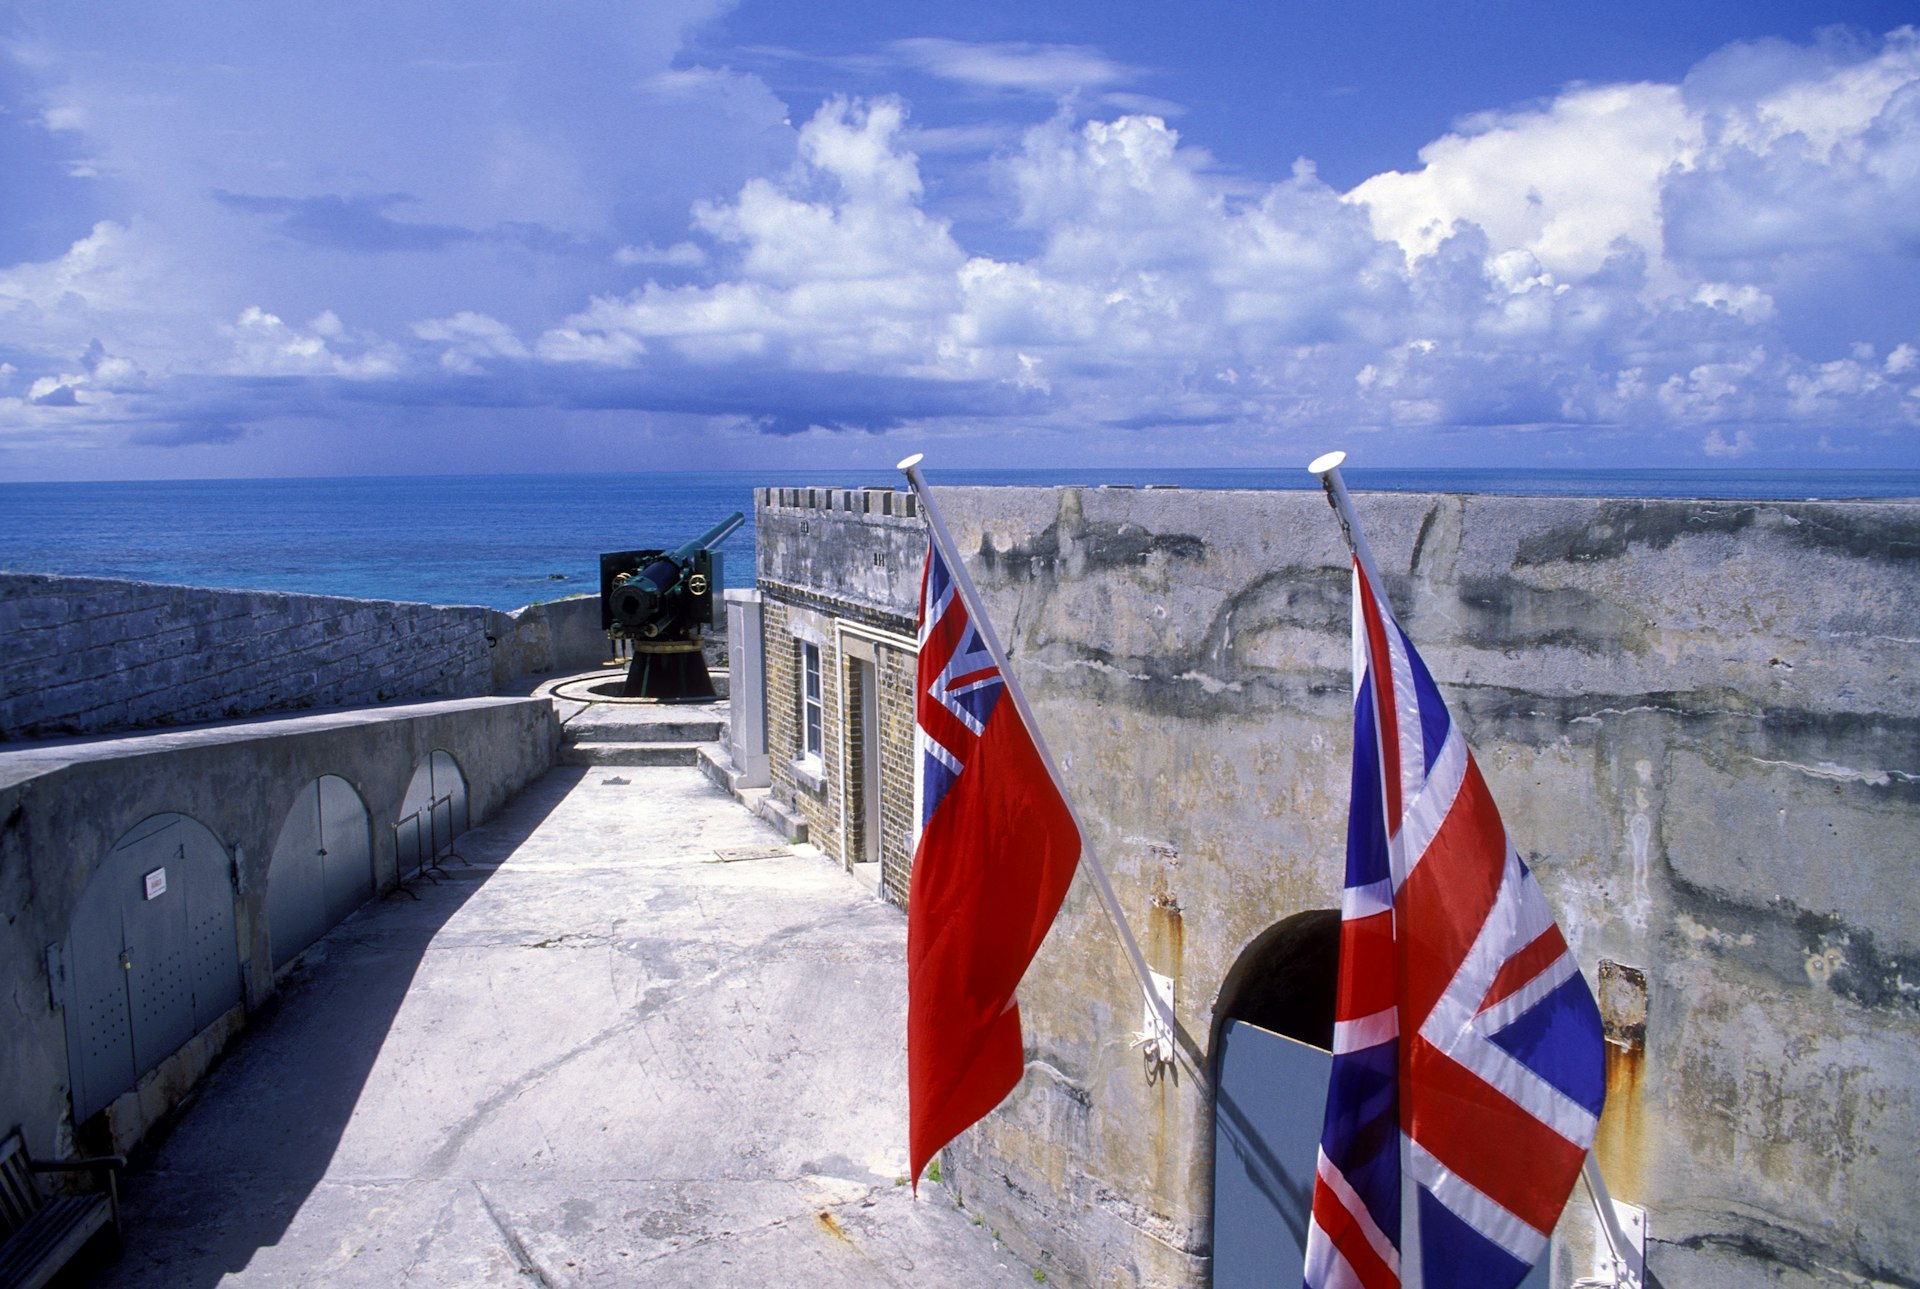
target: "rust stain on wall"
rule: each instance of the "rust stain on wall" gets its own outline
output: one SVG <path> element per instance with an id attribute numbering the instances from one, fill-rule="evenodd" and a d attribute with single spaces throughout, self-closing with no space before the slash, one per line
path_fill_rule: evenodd
<path id="1" fill-rule="evenodd" d="M 1610 1042 L 1605 1045 L 1606 1102 L 1594 1145 L 1594 1153 L 1615 1197 L 1641 1203 L 1647 1160 L 1641 1103 L 1645 1051 L 1627 1049 Z"/>
<path id="2" fill-rule="evenodd" d="M 1171 896 L 1165 897 L 1169 902 L 1163 903 L 1161 897 L 1157 896 L 1150 909 L 1146 953 L 1149 963 L 1157 970 L 1178 980 L 1182 973 L 1184 950 L 1184 927 L 1182 911 L 1177 903 L 1171 902 Z"/>

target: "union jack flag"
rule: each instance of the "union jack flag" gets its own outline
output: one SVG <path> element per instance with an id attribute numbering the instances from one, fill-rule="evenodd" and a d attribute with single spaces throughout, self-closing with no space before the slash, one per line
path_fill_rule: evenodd
<path id="1" fill-rule="evenodd" d="M 930 542 L 922 593 L 916 712 L 922 750 L 922 834 L 915 854 L 908 905 L 908 1061 L 910 1169 L 916 1185 L 924 1164 L 947 1143 L 998 1105 L 1016 1087 L 1026 1068 L 1015 990 L 1050 927 L 1073 878 L 1080 852 L 1080 833 L 1018 708 L 937 542 Z"/>
<path id="2" fill-rule="evenodd" d="M 917 714 L 922 737 L 922 784 L 921 823 L 923 830 L 953 785 L 1004 692 L 1006 685 L 978 630 L 972 624 L 949 569 L 935 547 L 930 547 L 922 588 L 919 669 L 921 700 Z"/>
<path id="3" fill-rule="evenodd" d="M 1358 559 L 1354 563 L 1355 738 L 1333 1064 L 1307 1242 L 1304 1282 L 1308 1288 L 1512 1289 L 1541 1256 L 1592 1141 L 1604 1100 L 1603 1040 L 1597 1008 L 1538 885 L 1512 845 L 1479 770 L 1427 669 Z"/>

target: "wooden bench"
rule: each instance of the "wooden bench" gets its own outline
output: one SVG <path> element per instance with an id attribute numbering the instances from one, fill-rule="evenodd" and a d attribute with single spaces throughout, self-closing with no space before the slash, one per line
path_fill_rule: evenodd
<path id="1" fill-rule="evenodd" d="M 22 1133 L 16 1128 L 0 1146 L 0 1238 L 0 1289 L 41 1289 L 98 1234 L 109 1231 L 117 1249 L 120 1228 L 115 1171 L 126 1166 L 121 1156 L 53 1162 L 34 1161 L 28 1157 Z M 105 1193 L 44 1197 L 33 1174 L 74 1171 L 106 1172 Z"/>

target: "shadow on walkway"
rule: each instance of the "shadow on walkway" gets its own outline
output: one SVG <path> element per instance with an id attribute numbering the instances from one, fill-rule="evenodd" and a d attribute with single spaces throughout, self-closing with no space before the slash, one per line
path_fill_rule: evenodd
<path id="1" fill-rule="evenodd" d="M 416 900 L 397 890 L 364 906 L 309 949 L 159 1141 L 141 1148 L 123 1188 L 125 1257 L 95 1280 L 100 1287 L 139 1283 L 198 1289 L 246 1268 L 259 1250 L 276 1245 L 319 1182 L 324 1178 L 430 945 L 511 853 L 536 830 L 582 774 L 556 770 L 518 795 L 496 818 L 462 835 L 457 844 L 470 863 L 449 862 L 437 881 L 420 878 L 408 884 Z"/>

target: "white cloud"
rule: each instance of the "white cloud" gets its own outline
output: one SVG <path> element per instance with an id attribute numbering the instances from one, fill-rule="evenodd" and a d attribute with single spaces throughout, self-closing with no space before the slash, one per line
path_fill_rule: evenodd
<path id="1" fill-rule="evenodd" d="M 906 61 L 937 76 L 980 87 L 1055 95 L 1108 86 L 1129 78 L 1133 73 L 1092 47 L 1022 42 L 972 42 L 930 37 L 895 41 L 891 48 Z"/>
<path id="2" fill-rule="evenodd" d="M 614 261 L 623 267 L 654 266 L 682 268 L 696 268 L 707 262 L 706 252 L 692 242 L 682 241 L 662 249 L 650 244 L 639 246 L 622 246 L 614 252 Z"/>
<path id="3" fill-rule="evenodd" d="M 1411 173 L 1389 172 L 1363 182 L 1348 197 L 1367 208 L 1376 235 L 1398 244 L 1410 260 L 1432 253 L 1460 222 L 1484 229 L 1496 255 L 1523 250 L 1555 277 L 1576 277 L 1595 272 L 1623 241 L 1657 260 L 1661 253 L 1660 186 L 1667 172 L 1691 158 L 1702 144 L 1702 127 L 1687 111 L 1679 87 L 1644 84 L 1575 89 L 1540 109 L 1483 115 L 1466 131 L 1445 136 L 1421 149 L 1422 170 Z"/>
<path id="4" fill-rule="evenodd" d="M 124 50 L 40 68 L 74 151 L 115 176 L 139 215 L 96 224 L 59 257 L 0 269 L 9 413 L 49 428 L 68 420 L 202 398 L 225 377 L 269 375 L 361 382 L 354 395 L 472 403 L 546 397 L 563 406 L 655 408 L 775 427 L 937 425 L 983 432 L 1003 416 L 1076 434 L 1122 426 L 1174 451 L 1229 451 L 1331 426 L 1399 431 L 1408 443 L 1447 430 L 1571 429 L 1673 443 L 1694 459 L 1912 430 L 1920 413 L 1920 39 L 1732 46 L 1678 85 L 1580 85 L 1540 104 L 1483 114 L 1423 148 L 1420 167 L 1335 192 L 1306 163 L 1269 180 L 1230 173 L 1154 111 L 1085 120 L 1088 104 L 1112 105 L 1133 71 L 1081 46 L 915 41 L 891 47 L 892 60 L 982 90 L 1061 97 L 1057 116 L 1017 134 L 1003 117 L 914 126 L 902 100 L 830 98 L 798 131 L 754 77 L 674 61 L 680 32 L 719 0 L 625 10 L 618 42 L 580 16 L 536 32 L 513 5 L 482 5 L 486 38 L 424 58 L 327 45 L 367 101 L 341 93 L 309 120 L 270 50 L 224 78 L 181 71 L 178 101 L 156 97 L 158 71 Z M 607 61 L 584 79 L 574 61 L 586 48 Z M 397 141 L 370 128 L 419 114 Z M 253 399 L 300 381 L 245 383 Z"/>
<path id="5" fill-rule="evenodd" d="M 711 363 L 769 354 L 821 369 L 922 370 L 940 366 L 936 333 L 957 292 L 956 275 L 965 258 L 944 222 L 924 211 L 916 159 L 897 145 L 904 118 L 902 105 L 890 100 L 862 106 L 834 99 L 801 131 L 799 166 L 782 180 L 751 180 L 731 203 L 699 206 L 695 223 L 736 257 L 735 280 L 710 287 L 667 287 L 653 283 L 625 298 L 602 297 L 541 339 L 540 354 L 558 360 L 627 363 L 651 351 L 650 341 L 664 342 L 683 357 Z"/>
<path id="6" fill-rule="evenodd" d="M 463 375 L 479 374 L 488 361 L 496 358 L 525 359 L 530 351 L 505 324 L 489 316 L 465 310 L 448 318 L 416 322 L 412 328 L 414 335 L 426 342 L 444 345 L 439 360 L 443 369 Z"/>
<path id="7" fill-rule="evenodd" d="M 332 312 L 324 312 L 312 319 L 303 330 L 256 306 L 247 307 L 229 329 L 233 349 L 224 374 L 248 376 L 267 375 L 327 376 L 366 379 L 394 376 L 405 361 L 398 347 L 375 336 L 350 333 Z"/>

